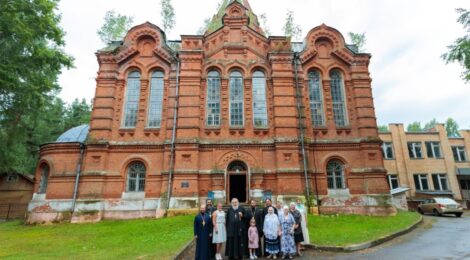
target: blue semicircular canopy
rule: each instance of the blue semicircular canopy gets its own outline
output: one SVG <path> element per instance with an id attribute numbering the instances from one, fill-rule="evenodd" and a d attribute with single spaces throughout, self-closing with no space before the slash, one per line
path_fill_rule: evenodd
<path id="1" fill-rule="evenodd" d="M 65 132 L 61 135 L 59 137 L 56 141 L 56 143 L 63 143 L 78 142 L 82 143 L 86 140 L 89 130 L 89 125 L 85 124 L 70 129 Z"/>

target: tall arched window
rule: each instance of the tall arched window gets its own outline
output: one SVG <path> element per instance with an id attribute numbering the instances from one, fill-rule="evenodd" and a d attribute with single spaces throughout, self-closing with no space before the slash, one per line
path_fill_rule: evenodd
<path id="1" fill-rule="evenodd" d="M 328 163 L 327 168 L 327 176 L 328 188 L 331 189 L 344 189 L 345 187 L 344 174 L 344 167 L 343 163 L 337 160 L 333 160 Z"/>
<path id="2" fill-rule="evenodd" d="M 208 73 L 207 84 L 207 89 L 206 122 L 206 126 L 220 126 L 220 76 L 219 72 L 215 71 L 211 71 Z"/>
<path id="3" fill-rule="evenodd" d="M 253 122 L 255 127 L 267 127 L 268 125 L 267 105 L 266 96 L 266 79 L 264 73 L 260 71 L 255 71 L 253 75 L 252 83 L 253 99 Z"/>
<path id="4" fill-rule="evenodd" d="M 127 81 L 127 84 L 124 108 L 124 118 L 123 127 L 128 128 L 133 128 L 136 126 L 137 122 L 138 110 L 140 94 L 140 72 L 134 71 L 129 73 Z"/>
<path id="5" fill-rule="evenodd" d="M 334 119 L 336 126 L 342 127 L 348 125 L 346 110 L 345 96 L 344 89 L 344 84 L 342 75 L 340 71 L 336 70 L 332 70 L 330 73 L 331 83 L 331 90 L 333 109 Z"/>
<path id="6" fill-rule="evenodd" d="M 323 104 L 323 100 L 321 80 L 320 73 L 317 71 L 311 71 L 309 74 L 309 95 L 311 114 L 312 125 L 315 127 L 324 126 L 325 124 L 324 119 Z"/>
<path id="7" fill-rule="evenodd" d="M 147 126 L 151 128 L 158 128 L 161 126 L 162 112 L 163 95 L 164 89 L 164 73 L 160 71 L 156 71 L 152 73 L 150 85 L 149 107 L 148 108 L 148 121 Z"/>
<path id="8" fill-rule="evenodd" d="M 244 125 L 244 105 L 243 78 L 241 72 L 235 71 L 230 74 L 230 126 L 240 127 Z"/>
<path id="9" fill-rule="evenodd" d="M 126 191 L 129 192 L 143 192 L 145 189 L 145 181 L 146 169 L 145 165 L 141 162 L 137 161 L 131 163 L 128 167 L 127 176 L 127 187 Z"/>
<path id="10" fill-rule="evenodd" d="M 49 166 L 46 164 L 42 167 L 40 181 L 39 185 L 38 194 L 45 194 L 47 190 L 49 174 L 50 170 Z"/>

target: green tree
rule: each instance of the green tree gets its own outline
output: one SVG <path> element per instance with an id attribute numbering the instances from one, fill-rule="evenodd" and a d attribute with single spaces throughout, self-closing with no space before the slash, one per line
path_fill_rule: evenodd
<path id="1" fill-rule="evenodd" d="M 197 34 L 199 35 L 203 35 L 207 30 L 211 22 L 211 18 L 210 17 L 205 19 L 204 18 L 203 25 L 198 29 Z"/>
<path id="2" fill-rule="evenodd" d="M 407 131 L 410 132 L 419 132 L 423 131 L 423 129 L 420 122 L 416 121 L 412 123 L 407 126 Z"/>
<path id="3" fill-rule="evenodd" d="M 64 43 L 64 32 L 59 26 L 60 16 L 57 12 L 58 0 L 16 0 L 14 1 L 0 1 L 0 55 L 1 59 L 0 66 L 0 141 L 0 173 L 6 173 L 10 172 L 25 173 L 30 151 L 27 145 L 28 128 L 34 127 L 37 123 L 38 117 L 60 88 L 57 82 L 58 76 L 63 68 L 71 68 L 74 60 L 63 51 Z"/>
<path id="4" fill-rule="evenodd" d="M 365 33 L 357 33 L 349 32 L 348 34 L 350 38 L 352 44 L 353 44 L 357 46 L 359 52 L 364 52 L 365 50 L 364 48 L 367 41 Z"/>
<path id="5" fill-rule="evenodd" d="M 286 20 L 283 29 L 285 36 L 289 37 L 293 40 L 300 40 L 302 34 L 302 30 L 300 26 L 296 24 L 295 25 L 294 16 L 294 12 L 290 10 L 288 10 L 286 14 Z"/>
<path id="6" fill-rule="evenodd" d="M 261 14 L 259 18 L 260 18 L 260 20 L 261 26 L 265 33 L 266 37 L 269 37 L 271 34 L 270 28 L 269 28 L 267 15 L 268 14 L 265 13 Z"/>
<path id="7" fill-rule="evenodd" d="M 104 23 L 101 28 L 97 32 L 97 33 L 101 40 L 104 44 L 108 44 L 113 41 L 122 40 L 132 25 L 133 21 L 133 17 L 117 14 L 115 10 L 111 10 L 106 12 L 104 19 Z"/>
<path id="8" fill-rule="evenodd" d="M 460 137 L 459 128 L 459 126 L 457 122 L 452 118 L 448 118 L 446 121 L 445 126 L 447 134 L 450 137 Z"/>
<path id="9" fill-rule="evenodd" d="M 389 130 L 388 126 L 386 125 L 379 125 L 378 127 L 378 131 L 381 132 L 388 132 Z"/>
<path id="10" fill-rule="evenodd" d="M 88 104 L 86 100 L 84 98 L 80 101 L 76 98 L 66 109 L 64 120 L 64 130 L 67 130 L 74 127 L 84 124 L 89 124 L 91 115 L 91 104 Z"/>
<path id="11" fill-rule="evenodd" d="M 163 29 L 167 35 L 174 28 L 176 24 L 175 15 L 174 9 L 172 5 L 171 0 L 161 0 L 161 12 L 163 28 Z"/>
<path id="12" fill-rule="evenodd" d="M 464 69 L 462 76 L 467 83 L 470 82 L 470 11 L 459 7 L 456 11 L 460 15 L 457 21 L 462 24 L 466 31 L 466 35 L 455 40 L 453 44 L 447 47 L 448 48 L 448 52 L 442 55 L 443 60 L 445 60 L 447 64 L 451 62 L 458 62 Z"/>
<path id="13" fill-rule="evenodd" d="M 423 128 L 425 130 L 433 128 L 438 124 L 438 120 L 437 122 L 436 118 L 433 118 L 431 121 L 427 122 Z"/>

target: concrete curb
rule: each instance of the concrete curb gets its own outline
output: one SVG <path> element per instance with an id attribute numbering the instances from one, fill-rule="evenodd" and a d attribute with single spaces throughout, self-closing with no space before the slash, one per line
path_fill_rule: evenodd
<path id="1" fill-rule="evenodd" d="M 320 246 L 312 244 L 306 245 L 307 249 L 308 248 L 325 251 L 340 252 L 350 252 L 357 251 L 369 248 L 374 247 L 381 244 L 391 240 L 395 238 L 408 233 L 415 229 L 419 225 L 423 222 L 423 217 L 421 215 L 420 219 L 416 222 L 408 227 L 394 233 L 379 238 L 375 240 L 370 241 L 358 244 L 341 247 L 339 246 Z"/>
<path id="2" fill-rule="evenodd" d="M 195 241 L 193 238 L 191 241 L 186 244 L 183 248 L 173 259 L 173 260 L 177 260 L 188 259 L 184 257 L 191 251 L 191 250 L 194 245 Z"/>

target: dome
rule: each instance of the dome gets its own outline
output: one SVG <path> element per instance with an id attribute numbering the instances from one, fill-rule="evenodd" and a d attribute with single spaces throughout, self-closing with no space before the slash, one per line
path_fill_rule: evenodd
<path id="1" fill-rule="evenodd" d="M 56 143 L 72 143 L 78 142 L 82 143 L 86 140 L 89 130 L 89 125 L 85 124 L 70 129 L 65 132 L 62 134 L 60 136 L 56 141 Z"/>

